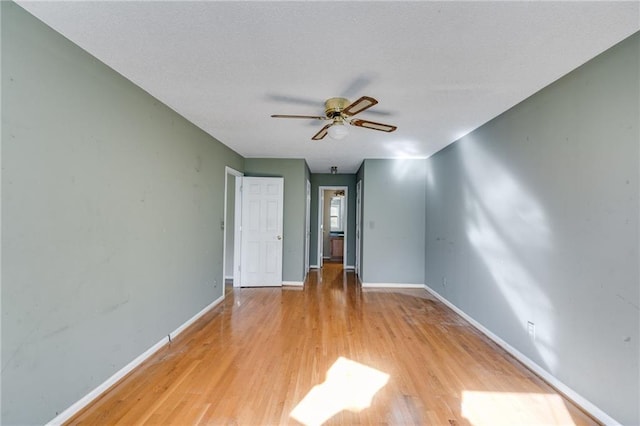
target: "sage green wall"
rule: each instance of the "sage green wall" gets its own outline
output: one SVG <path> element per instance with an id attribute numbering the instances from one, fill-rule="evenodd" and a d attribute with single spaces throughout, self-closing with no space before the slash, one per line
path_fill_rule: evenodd
<path id="1" fill-rule="evenodd" d="M 306 161 L 302 159 L 276 159 L 246 158 L 245 163 L 245 176 L 284 177 L 284 197 L 283 262 L 283 281 L 302 282 L 304 278 L 304 243 L 306 196 L 306 172 L 307 168 Z"/>
<path id="2" fill-rule="evenodd" d="M 511 109 L 432 157 L 428 162 L 426 181 L 426 280 L 428 285 L 484 326 L 622 424 L 639 424 L 640 299 L 638 260 L 639 224 L 640 87 L 639 70 L 640 34 L 636 34 Z M 528 335 L 527 321 L 535 323 L 535 339 Z"/>
<path id="3" fill-rule="evenodd" d="M 2 75 L 2 356 L 2 424 L 44 424 L 222 295 L 222 231 L 225 164 L 242 171 L 243 159 L 13 3 L 1 1 Z"/>
<path id="4" fill-rule="evenodd" d="M 362 207 L 363 218 L 362 227 L 363 250 L 362 254 L 363 272 L 361 279 L 363 283 L 408 284 L 424 284 L 425 234 L 425 181 L 426 159 L 365 159 L 364 184 Z"/>
<path id="5" fill-rule="evenodd" d="M 319 186 L 348 186 L 347 225 L 348 238 L 346 248 L 347 266 L 355 266 L 355 220 L 356 206 L 355 202 L 356 190 L 356 176 L 353 174 L 321 174 L 315 173 L 311 175 L 311 227 L 310 250 L 310 265 L 318 266 L 318 212 Z M 326 252 L 324 256 L 329 256 Z"/>

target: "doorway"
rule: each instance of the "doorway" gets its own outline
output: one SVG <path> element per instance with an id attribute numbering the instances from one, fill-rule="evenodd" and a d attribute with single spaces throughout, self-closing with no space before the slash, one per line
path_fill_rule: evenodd
<path id="1" fill-rule="evenodd" d="M 304 275 L 303 282 L 305 281 L 307 276 L 310 269 L 310 248 L 311 226 L 311 188 L 311 184 L 308 179 L 306 182 L 306 188 L 305 227 L 305 258 Z"/>
<path id="2" fill-rule="evenodd" d="M 356 188 L 356 231 L 355 229 L 356 237 L 356 242 L 355 271 L 357 275 L 361 279 L 362 275 L 361 268 L 361 217 L 362 189 L 362 180 L 358 180 Z"/>
<path id="3" fill-rule="evenodd" d="M 229 282 L 234 286 L 239 286 L 239 275 L 238 277 L 240 254 L 240 224 L 241 204 L 240 191 L 243 173 L 236 170 L 226 165 L 225 170 L 224 209 L 224 216 L 222 225 L 223 233 L 223 264 L 222 295 L 224 296 L 226 292 L 226 286 Z"/>
<path id="4" fill-rule="evenodd" d="M 348 228 L 348 186 L 319 186 L 318 207 L 318 265 L 321 269 L 324 261 L 327 260 L 339 261 L 345 270 L 347 266 Z"/>

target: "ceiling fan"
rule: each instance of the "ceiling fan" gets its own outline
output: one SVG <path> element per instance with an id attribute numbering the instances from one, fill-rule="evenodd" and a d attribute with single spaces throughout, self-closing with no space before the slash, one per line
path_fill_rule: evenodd
<path id="1" fill-rule="evenodd" d="M 366 120 L 351 118 L 354 116 L 370 108 L 378 103 L 376 99 L 367 96 L 363 96 L 357 100 L 352 102 L 345 98 L 337 97 L 326 100 L 325 105 L 325 116 L 289 115 L 274 114 L 270 117 L 278 118 L 313 119 L 331 121 L 311 138 L 313 140 L 322 140 L 327 134 L 334 139 L 342 139 L 349 133 L 344 123 L 356 126 L 386 132 L 392 132 L 396 130 L 396 126 L 374 122 Z"/>

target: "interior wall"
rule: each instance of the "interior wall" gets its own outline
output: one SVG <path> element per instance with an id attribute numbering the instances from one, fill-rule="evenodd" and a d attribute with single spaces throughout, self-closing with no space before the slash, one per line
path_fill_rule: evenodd
<path id="1" fill-rule="evenodd" d="M 247 158 L 245 162 L 245 176 L 278 177 L 284 177 L 283 260 L 283 281 L 302 282 L 305 276 L 304 265 L 304 244 L 306 197 L 306 161 L 302 159 L 281 159 L 259 158 Z"/>
<path id="2" fill-rule="evenodd" d="M 365 159 L 362 211 L 363 217 L 362 227 L 363 249 L 362 256 L 363 268 L 362 283 L 395 284 L 424 284 L 425 234 L 425 181 L 426 159 Z"/>
<path id="3" fill-rule="evenodd" d="M 225 164 L 242 171 L 244 159 L 14 4 L 1 1 L 2 89 L 2 424 L 44 424 L 222 295 L 222 231 Z"/>
<path id="4" fill-rule="evenodd" d="M 433 156 L 428 162 L 426 181 L 426 274 L 427 284 L 480 323 L 622 424 L 640 424 L 639 401 L 640 317 L 638 252 L 639 230 L 639 139 L 640 96 L 639 65 L 640 37 L 638 33 Z M 528 321 L 535 325 L 535 334 L 528 333 Z"/>
<path id="5" fill-rule="evenodd" d="M 345 254 L 347 258 L 347 266 L 355 266 L 355 215 L 356 211 L 355 206 L 356 182 L 354 174 L 328 174 L 312 173 L 311 178 L 311 224 L 310 253 L 310 264 L 317 267 L 318 259 L 318 210 L 319 186 L 344 186 L 348 187 L 347 211 L 347 239 L 345 249 Z M 328 252 L 324 251 L 326 257 Z"/>

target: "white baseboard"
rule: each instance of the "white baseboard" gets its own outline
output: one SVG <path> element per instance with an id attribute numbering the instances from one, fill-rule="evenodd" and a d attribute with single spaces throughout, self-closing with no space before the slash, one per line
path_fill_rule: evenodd
<path id="1" fill-rule="evenodd" d="M 319 269 L 318 265 L 310 265 L 309 268 L 312 269 Z"/>
<path id="2" fill-rule="evenodd" d="M 226 275 L 225 280 L 233 280 L 234 278 L 234 276 L 227 276 Z"/>
<path id="3" fill-rule="evenodd" d="M 401 283 L 368 283 L 362 282 L 362 287 L 365 288 L 414 288 L 425 289 L 425 284 Z"/>
<path id="4" fill-rule="evenodd" d="M 169 334 L 170 339 L 172 340 L 192 324 L 199 319 L 209 311 L 224 300 L 224 295 L 218 298 L 208 305 L 195 315 L 180 326 L 175 330 Z"/>
<path id="5" fill-rule="evenodd" d="M 304 282 L 296 281 L 283 281 L 282 284 L 284 286 L 303 286 L 304 284 Z"/>
<path id="6" fill-rule="evenodd" d="M 46 426 L 53 425 L 61 425 L 70 419 L 74 415 L 86 406 L 130 372 L 148 358 L 169 342 L 168 336 L 163 338 L 113 375 L 86 395 L 59 414 L 53 419 L 46 424 Z"/>
<path id="7" fill-rule="evenodd" d="M 67 421 L 77 413 L 106 391 L 134 369 L 168 343 L 198 319 L 221 302 L 225 296 L 221 296 L 184 323 L 175 330 L 152 346 L 118 371 L 83 397 L 79 400 L 70 406 L 47 423 L 46 426 L 61 425 Z"/>
<path id="8" fill-rule="evenodd" d="M 555 377 L 550 373 L 495 334 L 478 322 L 427 285 L 424 285 L 425 290 L 466 320 L 473 326 L 501 347 L 559 391 L 594 417 L 599 421 L 606 425 L 620 425 L 620 423 L 611 417 L 602 410 Z"/>
<path id="9" fill-rule="evenodd" d="M 353 265 L 347 265 L 343 268 L 346 270 L 355 270 L 355 266 Z"/>

